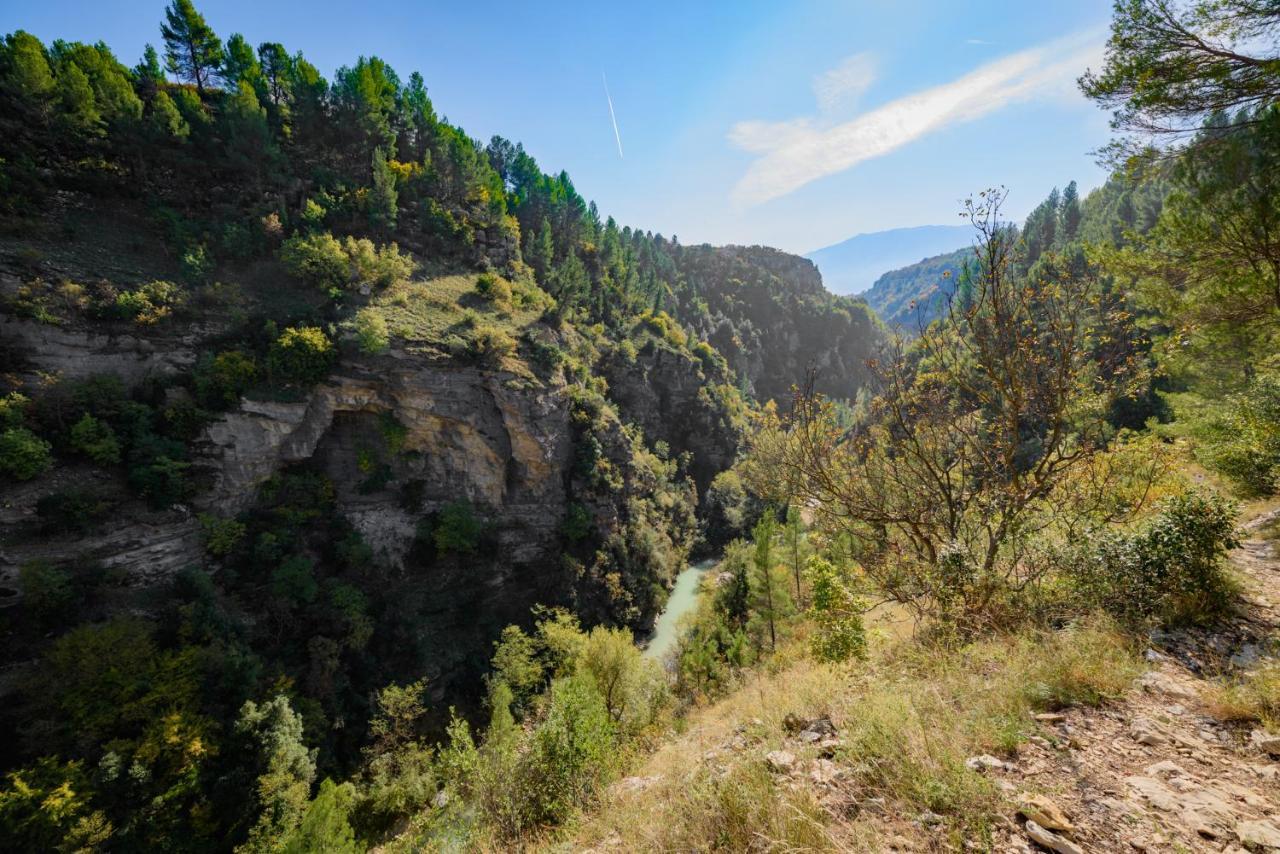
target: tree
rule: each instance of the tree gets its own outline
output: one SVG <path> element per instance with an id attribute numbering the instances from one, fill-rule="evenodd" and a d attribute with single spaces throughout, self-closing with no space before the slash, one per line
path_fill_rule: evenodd
<path id="1" fill-rule="evenodd" d="M 369 212 L 372 226 L 384 233 L 395 226 L 398 212 L 398 194 L 396 188 L 396 177 L 388 162 L 384 148 L 375 148 L 372 158 L 372 186 L 369 198 Z"/>
<path id="2" fill-rule="evenodd" d="M 357 843 L 348 819 L 354 794 L 351 783 L 337 784 L 326 777 L 320 784 L 316 797 L 307 807 L 306 812 L 298 826 L 287 838 L 280 850 L 285 854 L 311 854 L 316 851 L 325 854 L 361 854 L 366 850 L 364 846 Z"/>
<path id="3" fill-rule="evenodd" d="M 811 640 L 811 648 L 815 657 L 822 661 L 839 662 L 863 655 L 866 647 L 865 631 L 862 620 L 863 605 L 849 589 L 837 568 L 830 562 L 816 555 L 809 558 L 806 570 L 813 597 L 810 612 L 816 625 L 816 631 Z"/>
<path id="4" fill-rule="evenodd" d="M 1110 257 L 1111 267 L 1134 278 L 1145 303 L 1176 323 L 1175 350 L 1192 353 L 1201 364 L 1217 364 L 1246 382 L 1252 375 L 1255 362 L 1270 353 L 1280 325 L 1280 108 L 1272 107 L 1261 112 L 1249 125 L 1231 133 L 1206 130 L 1179 160 L 1174 169 L 1175 189 L 1168 197 L 1155 228 L 1137 243 Z"/>
<path id="5" fill-rule="evenodd" d="M 254 749 L 256 764 L 259 770 L 256 788 L 260 812 L 258 821 L 250 831 L 247 841 L 236 850 L 242 852 L 264 852 L 276 850 L 300 823 L 307 809 L 311 784 L 315 774 L 315 752 L 307 749 L 303 739 L 303 725 L 301 717 L 293 710 L 287 698 L 282 695 L 260 705 L 247 700 L 241 709 L 235 730 L 247 739 Z"/>
<path id="6" fill-rule="evenodd" d="M 1081 212 L 1077 185 L 1074 180 L 1069 182 L 1063 193 L 1060 208 L 1060 222 L 1062 239 L 1064 243 L 1069 243 L 1077 239 L 1081 218 Z"/>
<path id="7" fill-rule="evenodd" d="M 794 502 L 788 503 L 784 534 L 790 559 L 795 587 L 796 602 L 800 607 L 804 606 L 803 594 L 801 580 L 801 566 L 805 549 L 804 526 L 799 509 Z"/>
<path id="8" fill-rule="evenodd" d="M 1173 0 L 1117 0 L 1103 68 L 1098 72 L 1088 71 L 1078 82 L 1086 95 L 1113 111 L 1112 127 L 1119 131 L 1175 138 L 1195 132 L 1203 119 L 1216 115 L 1218 128 L 1251 123 L 1259 108 L 1280 101 L 1280 54 L 1275 36 L 1280 26 L 1280 6 L 1269 0 L 1197 0 L 1180 9 Z"/>
<path id="9" fill-rule="evenodd" d="M 772 548 L 776 523 L 771 510 L 767 511 L 754 530 L 755 551 L 751 576 L 751 608 L 754 618 L 761 621 L 767 626 L 770 651 L 776 649 L 777 633 L 777 623 L 790 612 L 791 603 L 786 572 L 774 561 Z"/>
<path id="10" fill-rule="evenodd" d="M 197 92 L 203 95 L 220 73 L 224 59 L 221 41 L 190 0 L 173 0 L 165 11 L 165 21 L 160 25 L 165 47 L 166 65 L 170 73 L 195 85 Z"/>
<path id="11" fill-rule="evenodd" d="M 757 443 L 763 458 L 753 470 L 758 479 L 791 484 L 799 501 L 815 510 L 829 528 L 847 535 L 865 571 L 889 597 L 919 611 L 976 626 L 1038 579 L 1044 566 L 1032 549 L 1034 535 L 1050 525 L 1068 526 L 1094 512 L 1096 504 L 1064 486 L 1105 447 L 1112 430 L 1106 418 L 1113 401 L 1132 394 L 1141 379 L 1141 361 L 1125 348 L 1094 347 L 1096 341 L 1124 322 L 1126 314 L 1103 295 L 1094 279 L 1060 274 L 1057 265 L 1044 264 L 1038 277 L 1021 277 L 1017 234 L 998 219 L 1002 191 L 987 191 L 966 206 L 977 235 L 972 303 L 952 306 L 909 348 L 900 340 L 874 367 L 875 395 L 865 419 L 851 430 L 841 422 L 837 410 L 809 386 L 797 397 L 792 416 L 777 440 Z M 1111 485 L 1101 472 L 1092 497 L 1100 501 Z"/>
<path id="12" fill-rule="evenodd" d="M 242 34 L 234 33 L 228 38 L 223 55 L 221 75 L 229 87 L 235 88 L 242 82 L 247 83 L 258 93 L 263 84 L 262 68 L 252 48 Z"/>

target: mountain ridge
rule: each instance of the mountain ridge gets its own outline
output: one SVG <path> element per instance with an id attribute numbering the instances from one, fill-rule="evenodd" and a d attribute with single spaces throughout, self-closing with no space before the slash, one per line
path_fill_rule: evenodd
<path id="1" fill-rule="evenodd" d="M 930 257 L 954 251 L 967 244 L 972 236 L 969 226 L 922 225 L 861 233 L 836 243 L 805 253 L 804 257 L 814 262 L 821 272 L 825 286 L 833 293 L 843 295 L 858 295 L 870 289 L 880 276 Z"/>

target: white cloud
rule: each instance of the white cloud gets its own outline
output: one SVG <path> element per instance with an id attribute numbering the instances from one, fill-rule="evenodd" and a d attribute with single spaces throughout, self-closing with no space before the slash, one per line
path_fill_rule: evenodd
<path id="1" fill-rule="evenodd" d="M 733 125 L 728 138 L 735 146 L 758 155 L 732 190 L 732 199 L 740 204 L 753 205 L 783 196 L 817 179 L 846 170 L 862 162 L 883 155 L 952 124 L 974 120 L 1016 102 L 1030 99 L 1072 96 L 1075 78 L 1088 66 L 1099 61 L 1104 35 L 1101 31 L 1091 31 L 1061 39 L 987 63 L 953 81 L 904 96 L 839 124 L 818 117 L 801 117 L 782 122 L 744 121 Z M 843 80 L 867 79 L 850 74 Z M 846 61 L 829 76 L 850 64 Z"/>
<path id="2" fill-rule="evenodd" d="M 994 45 L 995 43 L 990 41 L 978 38 L 967 38 L 964 43 L 971 45 L 976 45 L 985 46 Z"/>
<path id="3" fill-rule="evenodd" d="M 825 112 L 854 103 L 875 81 L 877 74 L 875 58 L 870 53 L 860 53 L 849 56 L 837 66 L 818 75 L 813 80 L 813 89 L 820 108 Z"/>

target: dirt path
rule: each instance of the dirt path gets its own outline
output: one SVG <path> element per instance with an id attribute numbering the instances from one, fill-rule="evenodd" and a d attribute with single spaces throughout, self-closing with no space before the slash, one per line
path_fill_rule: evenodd
<path id="1" fill-rule="evenodd" d="M 1275 656 L 1280 630 L 1280 540 L 1266 539 L 1261 533 L 1280 518 L 1277 510 L 1245 525 L 1247 539 L 1232 557 L 1245 580 L 1242 614 L 1229 625 L 1216 630 L 1155 634 L 1146 655 L 1151 667 L 1123 702 L 1104 709 L 1070 710 L 1060 715 L 1040 717 L 1041 734 L 1023 746 L 1009 767 L 989 770 L 1011 794 L 1040 793 L 1065 815 L 1042 815 L 1042 824 L 1063 824 L 1043 846 L 1030 841 L 1027 824 L 1010 822 L 996 842 L 996 851 L 1196 852 L 1280 851 L 1280 738 L 1266 743 L 1254 726 L 1226 723 L 1212 715 L 1214 680 Z"/>

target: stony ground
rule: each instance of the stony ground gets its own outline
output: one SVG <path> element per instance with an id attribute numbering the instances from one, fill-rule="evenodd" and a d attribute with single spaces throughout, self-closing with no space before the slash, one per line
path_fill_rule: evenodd
<path id="1" fill-rule="evenodd" d="M 1209 703 L 1216 681 L 1275 654 L 1280 631 L 1280 542 L 1259 534 L 1280 519 L 1278 510 L 1246 525 L 1247 539 L 1233 556 L 1245 584 L 1241 615 L 1230 624 L 1212 632 L 1181 632 L 1155 635 L 1145 654 L 1151 666 L 1124 701 L 1101 709 L 1081 709 L 1037 717 L 1042 733 L 1021 746 L 1014 762 L 976 756 L 972 764 L 997 778 L 1016 800 L 1030 790 L 1043 794 L 999 832 L 995 850 L 1081 852 L 1280 851 L 1280 739 L 1266 736 L 1263 731 L 1217 720 Z M 902 841 L 905 850 L 917 843 Z"/>

